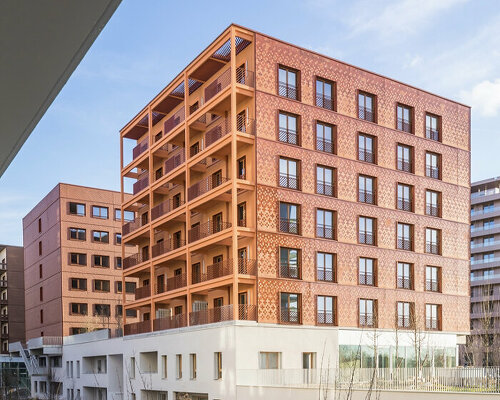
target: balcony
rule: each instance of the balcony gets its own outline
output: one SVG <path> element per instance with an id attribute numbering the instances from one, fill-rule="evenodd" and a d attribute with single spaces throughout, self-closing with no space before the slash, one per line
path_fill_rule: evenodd
<path id="1" fill-rule="evenodd" d="M 255 83 L 255 73 L 244 68 L 237 68 L 236 71 L 236 80 L 237 84 L 246 85 L 244 86 L 254 87 Z"/>
<path id="2" fill-rule="evenodd" d="M 228 222 L 221 221 L 217 222 L 208 221 L 208 222 L 196 226 L 190 229 L 188 233 L 189 243 L 191 243 L 207 237 L 227 229 L 231 228 L 232 224 Z"/>
<path id="3" fill-rule="evenodd" d="M 146 286 L 139 287 L 135 289 L 135 300 L 138 300 L 152 296 L 151 295 L 151 289 L 150 285 L 144 285 Z"/>
<path id="4" fill-rule="evenodd" d="M 135 220 L 125 223 L 122 227 L 122 232 L 123 236 L 127 235 L 137 230 L 146 224 L 147 224 L 147 221 L 143 221 L 143 219 L 139 217 L 137 217 L 133 219 Z"/>
<path id="5" fill-rule="evenodd" d="M 186 327 L 187 323 L 188 315 L 186 314 L 179 314 L 174 316 L 159 318 L 153 320 L 153 330 L 158 331 L 179 328 Z"/>
<path id="6" fill-rule="evenodd" d="M 209 176 L 194 184 L 188 188 L 188 197 L 189 201 L 190 201 L 216 188 L 229 181 L 229 179 L 224 177 L 219 177 Z"/>
<path id="7" fill-rule="evenodd" d="M 146 321 L 142 321 L 133 323 L 125 324 L 124 327 L 124 335 L 130 335 L 146 333 L 151 332 L 151 321 L 149 320 L 144 320 Z"/>
<path id="8" fill-rule="evenodd" d="M 149 138 L 145 138 L 145 139 L 141 141 L 138 145 L 133 148 L 133 160 L 135 160 L 137 158 L 149 148 Z"/>
<path id="9" fill-rule="evenodd" d="M 181 165 L 185 162 L 185 153 L 183 148 L 179 153 L 172 156 L 165 161 L 164 168 L 164 175 L 166 175 Z"/>
<path id="10" fill-rule="evenodd" d="M 164 137 L 180 124 L 184 121 L 185 117 L 185 112 L 184 107 L 181 107 L 178 111 L 174 113 L 171 117 L 166 120 L 164 124 Z"/>
<path id="11" fill-rule="evenodd" d="M 231 70 L 229 69 L 224 72 L 217 78 L 205 88 L 204 94 L 205 98 L 205 104 L 214 97 L 220 92 L 231 84 Z"/>
<path id="12" fill-rule="evenodd" d="M 234 270 L 233 267 L 233 260 L 229 259 L 206 266 L 206 273 L 202 273 L 201 271 L 193 271 L 192 280 L 192 284 L 195 284 L 219 278 L 225 276 L 232 275 Z"/>
<path id="13" fill-rule="evenodd" d="M 405 132 L 410 133 L 412 132 L 412 124 L 407 120 L 403 120 L 405 119 L 398 118 L 397 123 L 397 129 Z"/>
<path id="14" fill-rule="evenodd" d="M 361 119 L 371 122 L 374 122 L 374 114 L 373 109 L 362 106 L 358 106 L 358 118 Z"/>
<path id="15" fill-rule="evenodd" d="M 171 238 L 173 239 L 171 239 L 167 241 L 162 241 L 152 246 L 152 257 L 154 258 L 164 254 L 166 254 L 173 251 L 186 245 L 186 240 Z"/>
<path id="16" fill-rule="evenodd" d="M 216 142 L 223 137 L 230 133 L 230 118 L 220 118 L 213 127 L 210 128 L 205 134 L 205 147 L 208 147 Z"/>
<path id="17" fill-rule="evenodd" d="M 147 172 L 138 178 L 138 179 L 133 185 L 133 193 L 134 195 L 138 193 L 147 187 L 148 187 L 149 183 L 149 177 Z"/>
<path id="18" fill-rule="evenodd" d="M 178 289 L 185 287 L 187 284 L 187 273 L 183 273 L 178 275 L 174 275 L 173 277 L 167 278 L 166 283 L 161 284 L 156 286 L 156 294 L 159 294 Z"/>
<path id="19" fill-rule="evenodd" d="M 251 135 L 255 135 L 255 120 L 250 118 L 248 118 L 244 115 L 237 115 L 237 131 L 239 132 L 246 133 Z"/>
<path id="20" fill-rule="evenodd" d="M 185 203 L 182 200 L 168 199 L 159 204 L 152 208 L 151 213 L 151 220 L 155 220 L 166 214 L 167 214 L 183 205 Z"/>
<path id="21" fill-rule="evenodd" d="M 189 312 L 189 324 L 192 326 L 229 321 L 235 319 L 233 304 L 204 310 Z M 253 305 L 240 304 L 238 307 L 238 314 L 237 319 L 244 320 L 256 320 L 257 316 L 257 306 Z"/>
<path id="22" fill-rule="evenodd" d="M 429 139 L 437 141 L 441 140 L 439 138 L 439 131 L 434 129 L 426 128 L 426 138 Z"/>
<path id="23" fill-rule="evenodd" d="M 149 258 L 148 254 L 138 253 L 137 253 L 123 259 L 123 270 L 125 270 L 133 267 L 141 263 L 149 260 Z"/>

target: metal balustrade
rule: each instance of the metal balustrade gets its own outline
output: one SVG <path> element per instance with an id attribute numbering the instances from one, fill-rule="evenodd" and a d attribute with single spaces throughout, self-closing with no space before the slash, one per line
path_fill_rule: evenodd
<path id="1" fill-rule="evenodd" d="M 411 279 L 407 277 L 399 277 L 398 275 L 397 280 L 397 288 L 410 289 L 412 289 Z"/>
<path id="2" fill-rule="evenodd" d="M 426 329 L 431 330 L 439 330 L 439 320 L 436 318 L 426 318 L 426 322 L 425 325 Z"/>
<path id="3" fill-rule="evenodd" d="M 144 285 L 146 286 L 138 287 L 135 290 L 135 300 L 137 300 L 149 297 L 151 296 L 151 289 L 150 285 Z"/>
<path id="4" fill-rule="evenodd" d="M 439 217 L 440 215 L 440 206 L 438 205 L 426 204 L 426 214 L 432 216 Z"/>
<path id="5" fill-rule="evenodd" d="M 224 72 L 206 87 L 204 91 L 204 95 L 206 103 L 214 97 L 220 92 L 231 84 L 231 70 L 229 69 Z"/>
<path id="6" fill-rule="evenodd" d="M 410 121 L 399 118 L 398 117 L 397 124 L 397 129 L 406 132 L 411 133 L 412 131 L 412 125 Z"/>
<path id="7" fill-rule="evenodd" d="M 438 292 L 439 290 L 438 281 L 436 280 L 432 280 L 426 279 L 425 288 L 426 291 Z"/>
<path id="8" fill-rule="evenodd" d="M 428 253 L 435 254 L 439 254 L 439 244 L 428 242 L 426 242 L 426 252 Z"/>
<path id="9" fill-rule="evenodd" d="M 360 231 L 359 236 L 359 243 L 364 244 L 374 245 L 375 240 L 374 239 L 374 235 L 371 233 Z"/>
<path id="10" fill-rule="evenodd" d="M 316 229 L 316 236 L 322 238 L 330 239 L 334 239 L 335 235 L 334 227 L 329 225 L 317 224 Z"/>
<path id="11" fill-rule="evenodd" d="M 287 174 L 280 174 L 279 179 L 279 186 L 281 187 L 293 189 L 298 190 L 300 187 L 300 181 L 298 176 L 295 176 Z"/>
<path id="12" fill-rule="evenodd" d="M 375 157 L 373 152 L 369 150 L 361 149 L 359 149 L 358 152 L 358 158 L 360 161 L 364 161 L 370 163 L 374 163 L 375 161 Z"/>
<path id="13" fill-rule="evenodd" d="M 151 321 L 149 320 L 144 320 L 146 321 L 142 321 L 133 323 L 125 324 L 124 327 L 124 335 L 131 335 L 145 333 L 151 332 Z"/>
<path id="14" fill-rule="evenodd" d="M 193 271 L 192 276 L 192 284 L 195 284 L 219 278 L 225 276 L 232 275 L 234 271 L 233 266 L 234 266 L 232 258 L 228 260 L 224 260 L 207 266 L 205 273 L 198 271 L 197 272 Z"/>
<path id="15" fill-rule="evenodd" d="M 160 242 L 153 245 L 151 249 L 152 253 L 152 257 L 154 258 L 159 256 L 170 252 L 186 245 L 186 240 L 172 238 L 172 239 L 165 241 L 165 240 Z"/>
<path id="16" fill-rule="evenodd" d="M 285 82 L 280 81 L 278 85 L 278 92 L 279 96 L 285 97 L 296 100 L 299 100 L 300 94 L 299 88 L 293 85 L 288 84 Z"/>
<path id="17" fill-rule="evenodd" d="M 409 199 L 398 197 L 397 202 L 397 207 L 399 210 L 408 211 L 412 211 L 412 203 Z"/>
<path id="18" fill-rule="evenodd" d="M 326 95 L 316 95 L 316 106 L 331 110 L 333 110 L 334 106 L 333 100 L 330 96 Z"/>
<path id="19" fill-rule="evenodd" d="M 437 141 L 439 141 L 439 131 L 434 129 L 426 128 L 426 138 L 429 139 Z"/>
<path id="20" fill-rule="evenodd" d="M 133 160 L 135 160 L 137 158 L 149 148 L 149 138 L 146 138 L 140 142 L 137 146 L 134 147 L 132 152 L 133 154 Z"/>
<path id="21" fill-rule="evenodd" d="M 192 185 L 188 189 L 188 200 L 192 200 L 208 192 L 229 181 L 229 178 L 221 177 L 209 176 Z"/>
<path id="22" fill-rule="evenodd" d="M 299 136 L 297 131 L 296 130 L 280 128 L 279 131 L 279 141 L 291 144 L 298 145 L 299 145 Z"/>
<path id="23" fill-rule="evenodd" d="M 251 275 L 255 276 L 257 272 L 257 260 L 253 259 L 245 259 L 239 258 L 238 261 L 238 273 L 241 274 L 247 275 Z"/>
<path id="24" fill-rule="evenodd" d="M 374 284 L 374 278 L 373 274 L 363 273 L 359 273 L 359 283 L 360 285 L 364 285 L 373 286 Z"/>
<path id="25" fill-rule="evenodd" d="M 371 108 L 367 108 L 363 106 L 358 106 L 358 118 L 371 122 L 374 122 L 374 113 L 372 109 Z"/>
<path id="26" fill-rule="evenodd" d="M 154 220 L 176 209 L 184 204 L 183 200 L 168 199 L 164 201 L 155 206 L 151 209 L 151 219 Z"/>
<path id="27" fill-rule="evenodd" d="M 317 324 L 320 324 L 331 325 L 335 324 L 335 316 L 333 312 L 317 312 Z"/>
<path id="28" fill-rule="evenodd" d="M 402 237 L 398 237 L 397 242 L 397 248 L 403 250 L 407 250 L 411 251 L 413 246 L 412 247 L 412 243 L 411 239 L 404 238 Z"/>
<path id="29" fill-rule="evenodd" d="M 375 326 L 375 319 L 373 314 L 367 313 L 360 313 L 359 316 L 359 325 L 362 326 L 372 327 Z"/>
<path id="30" fill-rule="evenodd" d="M 334 153 L 334 147 L 333 142 L 327 139 L 321 138 L 316 138 L 316 150 L 321 151 L 329 153 Z"/>
<path id="31" fill-rule="evenodd" d="M 300 324 L 301 318 L 301 310 L 299 309 L 286 309 L 286 308 L 280 310 L 280 322 L 282 323 L 295 324 Z"/>
<path id="32" fill-rule="evenodd" d="M 408 161 L 402 158 L 398 158 L 397 161 L 397 169 L 401 171 L 408 172 L 412 173 L 412 167 L 411 162 Z"/>
<path id="33" fill-rule="evenodd" d="M 361 202 L 370 204 L 374 204 L 375 200 L 374 192 L 360 189 L 358 192 L 358 201 Z"/>
<path id="34" fill-rule="evenodd" d="M 279 221 L 279 231 L 281 232 L 295 234 L 297 235 L 300 234 L 300 224 L 298 220 L 293 220 L 284 218 L 280 218 Z"/>
<path id="35" fill-rule="evenodd" d="M 318 282 L 319 281 L 325 281 L 334 282 L 335 280 L 334 271 L 332 270 L 328 270 L 318 269 L 316 273 Z"/>
<path id="36" fill-rule="evenodd" d="M 189 243 L 191 243 L 207 237 L 227 229 L 231 228 L 232 224 L 228 222 L 223 221 L 217 222 L 208 221 L 208 222 L 198 225 L 190 229 L 188 233 Z"/>
<path id="37" fill-rule="evenodd" d="M 179 328 L 186 327 L 187 323 L 188 315 L 186 314 L 178 314 L 169 317 L 165 317 L 159 318 L 153 320 L 153 330 L 158 331 Z"/>
<path id="38" fill-rule="evenodd" d="M 401 316 L 401 315 L 397 317 L 397 322 L 398 328 L 411 328 L 411 321 L 410 316 Z"/>
<path id="39" fill-rule="evenodd" d="M 165 161 L 164 166 L 164 175 L 165 175 L 172 171 L 176 168 L 183 164 L 185 161 L 185 154 L 184 149 L 181 149 L 179 153 L 172 156 Z"/>
<path id="40" fill-rule="evenodd" d="M 213 144 L 219 140 L 223 137 L 230 133 L 231 129 L 230 128 L 230 118 L 220 118 L 214 126 L 210 127 L 210 129 L 206 131 L 204 136 L 205 138 L 205 148 Z"/>
<path id="41" fill-rule="evenodd" d="M 124 236 L 138 229 L 142 226 L 143 226 L 142 222 L 142 218 L 138 217 L 133 219 L 135 220 L 125 223 L 122 227 L 122 233 Z"/>
<path id="42" fill-rule="evenodd" d="M 166 135 L 170 132 L 176 127 L 184 121 L 185 117 L 185 111 L 184 107 L 182 107 L 169 118 L 165 121 L 164 126 L 164 135 Z"/>
<path id="43" fill-rule="evenodd" d="M 333 196 L 334 194 L 334 190 L 333 185 L 322 182 L 317 182 L 316 186 L 316 190 L 317 194 L 320 194 L 328 196 Z"/>
<path id="44" fill-rule="evenodd" d="M 246 116 L 242 115 L 237 115 L 237 131 L 239 132 L 246 133 L 251 135 L 255 135 L 256 131 L 256 127 L 255 120 L 253 119 L 247 118 Z"/>
<path id="45" fill-rule="evenodd" d="M 149 257 L 147 254 L 137 253 L 130 256 L 124 258 L 122 262 L 123 268 L 125 270 L 146 261 L 148 261 Z"/>
<path id="46" fill-rule="evenodd" d="M 290 263 L 288 259 L 282 259 L 280 260 L 279 271 L 280 277 L 283 278 L 300 279 L 301 277 L 301 273 L 300 263 Z"/>
<path id="47" fill-rule="evenodd" d="M 134 195 L 138 193 L 147 187 L 148 187 L 149 183 L 149 177 L 146 171 L 146 174 L 138 179 L 133 185 L 133 193 Z"/>
<path id="48" fill-rule="evenodd" d="M 239 66 L 236 70 L 236 82 L 239 84 L 246 85 L 244 86 L 254 87 L 255 83 L 255 73 L 252 71 L 248 70 L 244 68 L 239 68 Z"/>
<path id="49" fill-rule="evenodd" d="M 439 179 L 439 168 L 437 167 L 426 166 L 426 176 L 429 177 L 436 179 Z"/>

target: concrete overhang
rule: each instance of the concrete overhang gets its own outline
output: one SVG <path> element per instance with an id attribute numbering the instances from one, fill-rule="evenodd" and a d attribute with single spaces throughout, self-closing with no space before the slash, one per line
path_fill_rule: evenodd
<path id="1" fill-rule="evenodd" d="M 117 8 L 122 0 L 86 0 L 82 1 L 50 0 L 25 1 L 21 0 L 1 0 L 0 5 L 0 178 L 79 63 Z"/>

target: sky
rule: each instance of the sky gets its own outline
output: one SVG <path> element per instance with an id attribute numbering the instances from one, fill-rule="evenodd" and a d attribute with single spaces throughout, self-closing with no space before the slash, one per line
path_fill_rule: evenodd
<path id="1" fill-rule="evenodd" d="M 500 175 L 500 134 L 500 41 L 500 11 L 497 0 L 289 0 L 216 1 L 124 0 L 0 180 L 0 244 L 22 245 L 22 218 L 59 182 L 120 190 L 119 130 L 159 92 L 197 55 L 219 34 L 233 22 L 275 37 L 472 106 L 472 181 Z"/>

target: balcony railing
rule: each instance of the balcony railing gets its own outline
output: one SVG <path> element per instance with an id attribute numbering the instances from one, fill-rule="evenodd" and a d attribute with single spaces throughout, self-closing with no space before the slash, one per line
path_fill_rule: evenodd
<path id="1" fill-rule="evenodd" d="M 204 194 L 229 181 L 229 179 L 224 177 L 219 177 L 209 176 L 192 185 L 188 189 L 188 200 L 192 200 Z"/>
<path id="2" fill-rule="evenodd" d="M 400 288 L 407 289 L 411 289 L 411 279 L 407 277 L 403 277 L 399 276 L 397 278 L 397 287 Z"/>
<path id="3" fill-rule="evenodd" d="M 156 331 L 186 327 L 187 325 L 187 314 L 179 314 L 174 316 L 159 318 L 153 320 L 153 330 Z"/>
<path id="4" fill-rule="evenodd" d="M 316 106 L 331 110 L 333 110 L 333 105 L 334 107 L 333 101 L 331 97 L 327 95 L 316 95 Z"/>
<path id="5" fill-rule="evenodd" d="M 155 206 L 151 209 L 151 219 L 154 220 L 170 212 L 183 205 L 184 201 L 180 200 L 168 199 L 159 204 Z"/>
<path id="6" fill-rule="evenodd" d="M 434 129 L 426 128 L 426 138 L 429 139 L 437 141 L 439 141 L 439 131 Z"/>
<path id="7" fill-rule="evenodd" d="M 397 323 L 399 328 L 410 328 L 411 326 L 411 321 L 410 316 L 406 315 L 399 315 L 397 318 Z"/>
<path id="8" fill-rule="evenodd" d="M 374 284 L 374 278 L 373 274 L 361 273 L 359 275 L 359 284 L 362 285 L 366 285 L 373 286 Z"/>
<path id="9" fill-rule="evenodd" d="M 281 187 L 293 189 L 298 190 L 300 187 L 300 181 L 298 176 L 295 176 L 287 174 L 280 174 L 279 179 L 279 186 Z"/>
<path id="10" fill-rule="evenodd" d="M 216 142 L 223 137 L 230 133 L 230 118 L 220 118 L 215 125 L 208 130 L 205 134 L 205 147 L 208 147 Z"/>
<path id="11" fill-rule="evenodd" d="M 192 280 L 192 284 L 195 284 L 208 281 L 214 279 L 233 274 L 233 260 L 229 259 L 206 266 L 206 273 L 203 273 L 200 271 L 197 272 L 193 271 Z"/>
<path id="12" fill-rule="evenodd" d="M 398 118 L 397 123 L 397 129 L 406 132 L 411 133 L 412 129 L 412 124 L 407 120 L 403 120 L 405 119 Z"/>
<path id="13" fill-rule="evenodd" d="M 439 244 L 428 242 L 426 242 L 426 253 L 437 254 L 439 254 Z"/>
<path id="14" fill-rule="evenodd" d="M 279 221 L 279 231 L 281 232 L 295 234 L 297 235 L 300 234 L 300 224 L 298 220 L 294 220 L 285 218 L 280 218 Z"/>
<path id="15" fill-rule="evenodd" d="M 334 325 L 335 323 L 335 315 L 332 311 L 322 312 L 318 311 L 317 314 L 317 323 L 319 324 L 330 325 Z"/>
<path id="16" fill-rule="evenodd" d="M 229 69 L 223 73 L 216 79 L 206 87 L 204 92 L 205 94 L 205 102 L 207 102 L 220 92 L 231 84 L 231 70 Z"/>
<path id="17" fill-rule="evenodd" d="M 317 224 L 316 229 L 316 236 L 320 238 L 333 239 L 334 239 L 335 235 L 335 231 L 333 226 L 321 224 Z"/>
<path id="18" fill-rule="evenodd" d="M 427 279 L 426 282 L 425 290 L 427 291 L 438 292 L 439 290 L 438 280 L 431 280 Z"/>
<path id="19" fill-rule="evenodd" d="M 319 195 L 320 194 L 328 196 L 333 196 L 334 194 L 334 189 L 332 184 L 321 182 L 318 181 L 316 184 L 316 191 Z"/>
<path id="20" fill-rule="evenodd" d="M 137 158 L 148 149 L 149 145 L 149 138 L 146 138 L 143 140 L 133 148 L 133 159 L 135 160 Z"/>
<path id="21" fill-rule="evenodd" d="M 147 220 L 143 222 L 143 218 L 137 217 L 133 219 L 135 220 L 125 223 L 122 227 L 122 233 L 124 236 L 138 229 L 147 223 Z"/>
<path id="22" fill-rule="evenodd" d="M 225 321 L 233 320 L 233 305 L 227 305 L 225 306 L 217 307 L 209 309 L 191 312 L 189 314 L 189 322 L 191 326 L 196 325 L 200 325 Z"/>
<path id="23" fill-rule="evenodd" d="M 247 275 L 251 275 L 255 276 L 257 271 L 257 261 L 253 259 L 245 259 L 239 258 L 238 261 L 238 273 L 241 274 Z"/>
<path id="24" fill-rule="evenodd" d="M 279 141 L 291 144 L 298 145 L 299 145 L 299 136 L 297 131 L 292 129 L 279 128 Z"/>
<path id="25" fill-rule="evenodd" d="M 242 115 L 237 115 L 237 131 L 253 135 L 255 135 L 255 127 L 256 129 L 255 121 L 254 119 L 246 118 L 246 116 Z"/>
<path id="26" fill-rule="evenodd" d="M 8 280 L 0 280 L 0 287 L 2 288 L 6 288 L 8 286 L 7 281 Z"/>
<path id="27" fill-rule="evenodd" d="M 182 107 L 169 118 L 165 121 L 164 126 L 164 135 L 166 135 L 185 120 L 185 111 L 184 107 Z"/>
<path id="28" fill-rule="evenodd" d="M 426 214 L 432 216 L 439 217 L 440 211 L 439 213 L 440 208 L 439 205 L 427 204 L 426 205 Z"/>
<path id="29" fill-rule="evenodd" d="M 165 161 L 164 168 L 164 175 L 168 174 L 170 172 L 181 165 L 185 162 L 185 154 L 184 149 L 181 149 L 180 153 L 174 155 L 169 158 Z"/>
<path id="30" fill-rule="evenodd" d="M 295 324 L 300 324 L 301 318 L 301 310 L 299 309 L 290 309 L 286 308 L 280 310 L 280 322 L 282 323 Z"/>
<path id="31" fill-rule="evenodd" d="M 375 325 L 375 321 L 374 316 L 373 314 L 364 313 L 360 313 L 359 318 L 359 325 L 362 326 L 367 326 L 371 327 Z"/>
<path id="32" fill-rule="evenodd" d="M 374 153 L 370 150 L 363 149 L 359 149 L 358 152 L 358 158 L 360 161 L 364 161 L 370 163 L 374 163 L 375 161 Z"/>
<path id="33" fill-rule="evenodd" d="M 227 229 L 231 228 L 232 224 L 229 222 L 221 221 L 217 222 L 209 221 L 208 222 L 198 225 L 190 229 L 188 234 L 189 242 L 190 243 L 194 242 L 198 240 L 202 239 Z"/>
<path id="34" fill-rule="evenodd" d="M 285 97 L 296 100 L 299 100 L 300 95 L 300 91 L 299 90 L 296 86 L 288 84 L 285 82 L 280 81 L 278 86 L 278 92 L 279 96 Z"/>
<path id="35" fill-rule="evenodd" d="M 187 275 L 186 273 L 182 273 L 166 279 L 166 282 L 164 282 L 160 284 L 155 285 L 155 294 L 159 294 L 184 287 L 187 285 Z"/>
<path id="36" fill-rule="evenodd" d="M 404 238 L 402 237 L 398 237 L 397 242 L 397 248 L 403 250 L 407 250 L 411 251 L 412 249 L 412 241 L 409 239 Z"/>
<path id="37" fill-rule="evenodd" d="M 405 198 L 398 197 L 397 201 L 397 205 L 399 210 L 408 211 L 412 211 L 412 203 L 409 199 Z"/>
<path id="38" fill-rule="evenodd" d="M 145 320 L 147 321 L 142 321 L 133 323 L 125 324 L 124 327 L 124 335 L 130 335 L 151 332 L 151 321 L 149 320 Z"/>
<path id="39" fill-rule="evenodd" d="M 367 108 L 363 106 L 359 106 L 358 109 L 358 118 L 371 122 L 374 122 L 374 114 L 372 109 L 371 108 Z"/>
<path id="40" fill-rule="evenodd" d="M 477 191 L 472 193 L 471 196 L 471 198 L 475 198 L 487 196 L 491 195 L 498 194 L 500 193 L 500 188 L 498 187 L 495 188 Z"/>
<path id="41" fill-rule="evenodd" d="M 298 263 L 290 263 L 288 259 L 285 258 L 280 260 L 279 271 L 280 277 L 284 278 L 299 279 L 301 278 L 300 269 L 300 264 Z"/>
<path id="42" fill-rule="evenodd" d="M 359 243 L 363 244 L 374 245 L 375 239 L 374 241 L 374 236 L 372 233 L 364 232 L 360 232 L 359 235 Z"/>
<path id="43" fill-rule="evenodd" d="M 317 280 L 319 281 L 323 281 L 334 282 L 335 280 L 334 270 L 317 269 Z"/>
<path id="44" fill-rule="evenodd" d="M 251 87 L 254 87 L 254 77 L 255 75 L 253 71 L 250 71 L 244 68 L 237 68 L 236 71 L 236 81 L 237 83 Z"/>
<path id="45" fill-rule="evenodd" d="M 438 319 L 434 318 L 426 318 L 426 329 L 431 330 L 438 330 L 439 328 L 439 323 Z"/>
<path id="46" fill-rule="evenodd" d="M 135 300 L 137 300 L 149 297 L 151 296 L 151 289 L 150 285 L 144 285 L 146 286 L 138 287 L 135 290 Z"/>
<path id="47" fill-rule="evenodd" d="M 412 167 L 411 162 L 402 158 L 398 158 L 397 161 L 397 169 L 401 171 L 408 172 L 412 173 Z"/>
<path id="48" fill-rule="evenodd" d="M 327 139 L 321 138 L 316 138 L 316 150 L 321 151 L 329 153 L 333 153 L 334 151 L 334 147 L 333 142 Z"/>
<path id="49" fill-rule="evenodd" d="M 125 270 L 143 262 L 147 261 L 149 258 L 148 254 L 137 253 L 123 259 L 123 269 Z"/>
<path id="50" fill-rule="evenodd" d="M 181 247 L 185 246 L 186 242 L 185 240 L 172 238 L 172 239 L 165 241 L 165 240 L 158 243 L 152 246 L 152 257 L 154 258 L 164 254 L 168 253 Z"/>
<path id="51" fill-rule="evenodd" d="M 361 202 L 370 204 L 374 204 L 375 200 L 374 192 L 360 189 L 358 193 L 358 201 Z"/>
<path id="52" fill-rule="evenodd" d="M 426 176 L 429 177 L 436 179 L 439 179 L 439 169 L 438 167 L 426 166 Z"/>
<path id="53" fill-rule="evenodd" d="M 133 185 L 133 193 L 134 195 L 138 193 L 144 189 L 149 185 L 149 177 L 146 172 L 145 176 L 139 178 Z"/>

